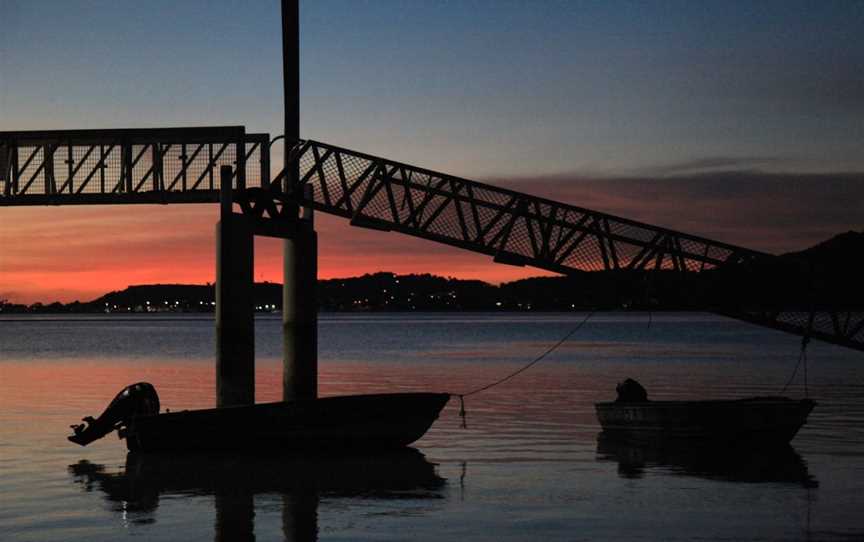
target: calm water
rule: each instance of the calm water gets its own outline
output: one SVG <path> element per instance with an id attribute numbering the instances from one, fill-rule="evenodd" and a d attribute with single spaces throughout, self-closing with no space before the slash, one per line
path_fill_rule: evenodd
<path id="1" fill-rule="evenodd" d="M 548 360 L 506 384 L 467 400 L 467 428 L 461 428 L 455 399 L 413 452 L 370 458 L 127 457 L 124 443 L 110 436 L 83 449 L 64 440 L 69 426 L 85 415 L 98 415 L 115 393 L 129 383 L 146 380 L 157 386 L 164 409 L 207 407 L 214 403 L 213 326 L 211 319 L 188 317 L 85 317 L 0 319 L 0 540 L 113 540 L 130 535 L 144 540 L 405 539 L 496 540 L 864 540 L 864 354 L 814 343 L 810 348 L 809 393 L 819 404 L 789 449 L 774 454 L 724 460 L 706 459 L 693 454 L 600 444 L 592 403 L 613 398 L 615 382 L 629 376 L 641 380 L 653 398 L 731 397 L 778 393 L 796 365 L 798 341 L 793 337 L 702 314 L 655 314 L 650 328 L 645 314 L 598 314 Z M 465 391 L 494 380 L 537 355 L 582 320 L 583 314 L 324 315 L 320 321 L 321 395 L 406 390 Z M 280 321 L 270 317 L 257 320 L 257 400 L 280 399 Z M 803 395 L 800 377 L 789 394 Z"/>

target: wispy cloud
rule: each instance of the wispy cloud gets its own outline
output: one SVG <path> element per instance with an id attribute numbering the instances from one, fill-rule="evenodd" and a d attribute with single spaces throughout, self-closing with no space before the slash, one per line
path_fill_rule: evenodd
<path id="1" fill-rule="evenodd" d="M 637 177 L 692 175 L 723 172 L 752 173 L 762 171 L 766 166 L 779 165 L 788 166 L 790 161 L 788 158 L 764 156 L 730 157 L 717 156 L 671 163 L 650 167 L 643 167 L 628 173 Z"/>
<path id="2" fill-rule="evenodd" d="M 782 252 L 806 247 L 838 232 L 864 229 L 864 173 L 783 174 L 743 170 L 725 170 L 716 172 L 680 174 L 663 177 L 648 175 L 609 178 L 584 177 L 575 174 L 549 177 L 509 179 L 500 183 L 511 188 L 649 223 L 771 252 Z M 723 160 L 709 159 L 708 164 L 728 163 Z M 669 170 L 684 171 L 687 165 Z"/>

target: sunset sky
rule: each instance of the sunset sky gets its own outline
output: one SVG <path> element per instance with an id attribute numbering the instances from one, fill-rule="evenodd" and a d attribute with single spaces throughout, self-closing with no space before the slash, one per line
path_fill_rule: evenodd
<path id="1" fill-rule="evenodd" d="M 574 204 L 772 252 L 800 249 L 845 230 L 864 230 L 864 2 L 711 2 L 305 1 L 301 1 L 301 135 L 428 168 L 547 196 Z M 236 125 L 274 136 L 282 132 L 281 32 L 278 1 L 58 1 L 0 0 L 0 130 Z M 213 282 L 215 205 L 0 208 L 0 296 L 17 302 L 86 300 L 133 283 Z M 541 273 L 535 270 L 493 264 L 489 258 L 403 236 L 351 228 L 339 219 L 319 215 L 321 278 L 378 271 L 425 272 L 497 282 Z M 256 246 L 256 280 L 281 281 L 280 243 L 261 239 Z"/>

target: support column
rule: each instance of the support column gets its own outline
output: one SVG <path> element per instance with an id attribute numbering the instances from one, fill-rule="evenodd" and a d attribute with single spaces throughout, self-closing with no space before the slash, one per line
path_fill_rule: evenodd
<path id="1" fill-rule="evenodd" d="M 217 407 L 221 407 L 254 404 L 254 314 L 253 299 L 254 243 L 253 229 L 246 216 L 232 213 L 231 190 L 232 168 L 224 165 L 221 169 L 221 219 L 216 228 L 216 342 L 217 360 L 216 373 Z"/>
<path id="2" fill-rule="evenodd" d="M 283 400 L 288 401 L 302 399 L 313 399 L 317 397 L 317 238 L 311 218 L 302 218 L 299 223 L 298 231 L 295 237 L 284 241 L 283 329 L 284 355 L 283 364 Z"/>

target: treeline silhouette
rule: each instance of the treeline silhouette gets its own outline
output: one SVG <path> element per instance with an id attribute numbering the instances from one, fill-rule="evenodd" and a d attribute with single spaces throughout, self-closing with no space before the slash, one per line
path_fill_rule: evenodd
<path id="1" fill-rule="evenodd" d="M 764 307 L 807 310 L 824 306 L 864 309 L 864 290 L 859 285 L 863 270 L 864 232 L 847 232 L 803 251 L 767 260 L 705 273 L 653 272 L 628 270 L 588 272 L 566 277 L 536 277 L 495 285 L 477 280 L 464 280 L 424 274 L 399 275 L 381 272 L 350 278 L 320 280 L 318 284 L 319 308 L 323 311 L 563 311 L 591 309 L 672 310 L 701 310 L 713 307 Z M 88 302 L 17 305 L 0 301 L 0 311 L 5 313 L 120 312 L 211 312 L 216 309 L 214 285 L 155 284 L 131 286 Z M 253 304 L 258 312 L 275 312 L 282 309 L 282 284 L 265 282 L 255 284 Z"/>
<path id="2" fill-rule="evenodd" d="M 496 285 L 477 280 L 464 280 L 425 274 L 398 275 L 388 272 L 379 272 L 358 277 L 322 280 L 318 284 L 319 308 L 323 311 L 435 311 L 538 310 L 555 311 L 594 308 L 645 308 L 649 307 L 690 308 L 687 295 L 680 287 L 680 280 L 671 273 L 663 273 L 649 282 L 646 273 L 625 273 L 588 273 L 575 277 L 537 277 Z M 3 312 L 61 313 L 66 312 L 96 313 L 105 312 L 211 312 L 215 310 L 215 289 L 213 285 L 156 284 L 131 286 L 121 291 L 111 292 L 90 302 L 83 302 L 22 305 L 4 304 Z M 254 284 L 253 303 L 258 312 L 280 311 L 282 304 L 282 284 L 265 282 Z"/>

